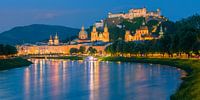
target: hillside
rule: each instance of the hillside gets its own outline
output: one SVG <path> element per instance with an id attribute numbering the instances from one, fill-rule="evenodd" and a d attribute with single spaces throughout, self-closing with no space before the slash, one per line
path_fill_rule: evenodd
<path id="1" fill-rule="evenodd" d="M 108 25 L 110 34 L 110 39 L 111 41 L 115 41 L 119 39 L 125 40 L 124 39 L 126 29 L 127 30 L 131 31 L 132 36 L 134 33 L 135 35 L 136 29 L 139 29 L 145 21 L 145 25 L 148 26 L 149 31 L 152 35 L 157 36 L 160 30 L 160 28 L 161 24 L 163 28 L 166 33 L 174 31 L 173 26 L 174 23 L 165 19 L 166 18 L 161 19 L 153 18 L 149 18 L 147 19 L 143 17 L 138 17 L 136 18 L 131 19 L 115 18 L 108 18 L 104 20 L 104 24 L 105 23 Z M 87 30 L 89 34 L 92 30 L 92 26 Z M 101 32 L 103 31 L 103 28 L 98 28 L 97 30 Z"/>
<path id="2" fill-rule="evenodd" d="M 57 32 L 61 40 L 65 40 L 75 36 L 78 34 L 79 30 L 80 29 L 71 28 L 62 26 L 48 25 L 37 24 L 33 24 L 33 25 L 26 26 L 16 27 L 8 31 L 6 31 L 0 34 L 0 43 L 13 44 L 13 45 L 25 43 L 33 43 L 41 41 L 45 41 L 48 40 L 50 35 L 53 35 L 53 37 L 56 33 Z"/>

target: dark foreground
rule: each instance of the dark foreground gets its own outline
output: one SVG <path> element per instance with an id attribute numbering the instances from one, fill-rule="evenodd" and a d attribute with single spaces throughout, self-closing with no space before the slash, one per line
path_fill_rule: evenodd
<path id="1" fill-rule="evenodd" d="M 198 59 L 180 59 L 160 58 L 133 58 L 115 57 L 103 57 L 105 58 L 100 58 L 104 61 L 114 61 L 131 62 L 148 63 L 159 64 L 172 66 L 183 69 L 184 70 L 188 73 L 187 77 L 183 78 L 183 82 L 175 94 L 174 93 L 171 97 L 172 100 L 199 100 L 200 98 L 200 60 Z"/>
<path id="2" fill-rule="evenodd" d="M 25 67 L 23 66 L 28 66 L 33 63 L 25 59 L 21 58 L 14 58 L 12 59 L 1 59 L 0 62 L 0 70 L 6 70 L 14 68 Z"/>

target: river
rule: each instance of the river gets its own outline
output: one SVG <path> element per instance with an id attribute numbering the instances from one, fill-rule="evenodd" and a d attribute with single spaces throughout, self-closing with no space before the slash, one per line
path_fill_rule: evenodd
<path id="1" fill-rule="evenodd" d="M 81 61 L 59 60 L 51 59 L 47 60 L 43 59 L 30 59 L 34 63 L 28 67 L 18 68 L 4 71 L 0 71 L 0 100 L 169 100 L 171 95 L 176 91 L 182 81 L 180 79 L 182 71 L 172 67 L 156 64 L 127 63 L 117 62 L 85 62 Z"/>

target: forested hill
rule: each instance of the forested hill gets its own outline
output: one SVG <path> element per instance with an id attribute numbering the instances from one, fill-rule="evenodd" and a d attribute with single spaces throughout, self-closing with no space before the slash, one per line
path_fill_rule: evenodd
<path id="1" fill-rule="evenodd" d="M 78 35 L 79 29 L 71 28 L 62 26 L 48 25 L 37 24 L 33 24 L 33 25 L 26 26 L 16 27 L 8 31 L 6 31 L 2 33 L 0 33 L 0 43 L 10 44 L 17 45 L 15 44 L 30 43 L 34 43 L 36 42 L 48 40 L 50 35 L 54 35 L 53 36 L 57 33 L 58 33 L 58 35 L 61 40 L 65 40 L 75 36 Z"/>
<path id="2" fill-rule="evenodd" d="M 112 42 L 113 41 L 120 39 L 119 38 L 123 40 L 124 40 L 125 32 L 126 30 L 130 30 L 132 33 L 133 34 L 135 33 L 136 29 L 139 29 L 142 25 L 144 22 L 147 27 L 148 25 L 149 31 L 150 32 L 154 35 L 158 35 L 158 34 L 160 30 L 160 26 L 162 25 L 164 29 L 164 31 L 170 32 L 174 31 L 174 23 L 170 21 L 169 21 L 166 19 L 159 19 L 153 18 L 155 19 L 151 18 L 153 19 L 147 19 L 143 17 L 137 17 L 139 18 L 129 19 L 122 19 L 122 17 L 119 21 L 117 17 L 117 20 L 113 19 L 107 19 L 103 21 L 108 25 L 110 34 L 110 38 Z M 88 33 L 90 33 L 92 29 L 92 27 L 91 26 L 88 30 Z M 96 29 L 99 31 L 103 31 L 103 30 L 101 27 L 100 29 Z"/>

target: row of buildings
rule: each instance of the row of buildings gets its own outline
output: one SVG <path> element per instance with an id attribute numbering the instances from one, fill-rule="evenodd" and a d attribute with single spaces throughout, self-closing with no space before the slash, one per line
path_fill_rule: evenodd
<path id="1" fill-rule="evenodd" d="M 108 15 L 108 17 L 106 19 L 102 20 L 96 22 L 95 25 L 98 29 L 99 28 L 103 27 L 105 23 L 110 24 L 108 25 L 118 24 L 125 19 L 131 20 L 135 18 L 141 17 L 145 17 L 144 18 L 149 20 L 154 19 L 160 20 L 162 19 L 166 19 L 161 15 L 161 11 L 162 10 L 158 9 L 155 11 L 148 11 L 147 8 L 143 7 L 145 8 L 136 8 L 130 9 L 127 13 L 121 12 L 123 13 L 113 13 L 109 12 Z"/>
<path id="2" fill-rule="evenodd" d="M 78 39 L 74 40 L 75 44 L 60 44 L 59 39 L 59 37 L 56 32 L 56 34 L 54 38 L 53 39 L 51 35 L 48 43 L 41 45 L 23 45 L 17 46 L 18 52 L 19 55 L 23 55 L 38 54 L 69 54 L 71 48 L 75 48 L 79 49 L 82 46 L 86 47 L 86 49 L 90 47 L 92 47 L 96 49 L 99 54 L 103 54 L 105 53 L 104 51 L 107 46 L 111 44 L 109 34 L 110 36 L 107 25 L 105 25 L 104 30 L 103 32 L 98 32 L 95 26 L 93 28 L 91 32 L 91 38 L 89 39 L 88 35 L 83 26 L 79 33 Z M 125 40 L 126 42 L 135 41 L 139 41 L 148 40 L 157 39 L 161 38 L 164 34 L 162 27 L 160 29 L 159 36 L 156 37 L 152 35 L 149 31 L 147 26 L 144 23 L 139 29 L 138 28 L 133 36 L 130 31 L 127 30 L 125 34 Z"/>
<path id="3" fill-rule="evenodd" d="M 75 48 L 79 49 L 82 45 L 83 46 L 87 49 L 86 50 L 90 47 L 92 47 L 96 49 L 99 54 L 104 54 L 104 51 L 107 46 L 110 45 L 110 41 L 108 28 L 105 24 L 104 31 L 99 33 L 94 25 L 92 32 L 91 33 L 91 38 L 89 39 L 88 35 L 84 28 L 85 27 L 82 27 L 79 33 L 78 39 L 72 41 L 76 43 L 68 44 L 64 44 L 59 42 L 59 37 L 57 33 L 56 34 L 54 37 L 50 36 L 48 43 L 43 43 L 42 45 L 30 44 L 21 45 L 17 46 L 18 51 L 18 55 L 29 55 L 46 54 L 69 54 L 71 48 Z"/>
<path id="4" fill-rule="evenodd" d="M 139 17 L 161 17 L 161 13 L 160 9 L 157 9 L 157 11 L 148 11 L 145 7 L 143 8 L 131 9 L 127 12 L 129 13 L 108 13 L 108 18 L 113 18 L 120 17 L 126 19 L 131 19 Z"/>
<path id="5" fill-rule="evenodd" d="M 136 31 L 132 36 L 131 31 L 127 30 L 125 33 L 125 40 L 126 42 L 135 41 L 141 41 L 148 40 L 159 39 L 163 37 L 164 35 L 163 29 L 161 24 L 159 34 L 158 36 L 153 36 L 151 32 L 149 32 L 149 30 L 147 26 L 146 26 L 144 22 L 143 25 L 138 29 Z"/>
<path id="6" fill-rule="evenodd" d="M 82 27 L 79 33 L 78 38 L 72 41 L 71 42 L 70 44 L 64 43 L 60 43 L 58 34 L 56 32 L 56 35 L 54 37 L 50 36 L 48 43 L 44 43 L 39 45 L 35 44 L 28 44 L 17 46 L 19 56 L 20 55 L 40 54 L 69 54 L 71 48 L 75 48 L 79 49 L 82 46 L 86 47 L 86 49 L 90 47 L 92 47 L 96 49 L 99 54 L 104 54 L 104 51 L 106 47 L 112 43 L 110 40 L 110 35 L 109 30 L 106 24 L 102 21 L 99 23 L 94 25 L 90 34 L 90 38 L 84 28 L 85 27 Z M 159 39 L 163 37 L 164 33 L 161 26 L 159 34 L 159 36 L 153 36 L 144 22 L 143 25 L 138 29 L 134 32 L 132 32 L 128 30 L 125 33 L 124 38 L 126 42 L 135 41 L 141 41 L 148 40 Z M 128 13 L 119 13 L 115 14 L 111 13 L 108 14 L 108 18 L 117 18 L 132 19 L 138 17 L 149 17 L 151 16 L 156 17 L 160 17 L 161 15 L 161 13 L 159 9 L 158 10 L 154 12 L 148 12 L 146 8 L 143 8 L 139 9 L 130 9 Z M 102 32 L 98 32 L 97 29 L 101 26 L 103 27 L 103 31 Z M 156 31 L 158 26 L 155 27 Z"/>

